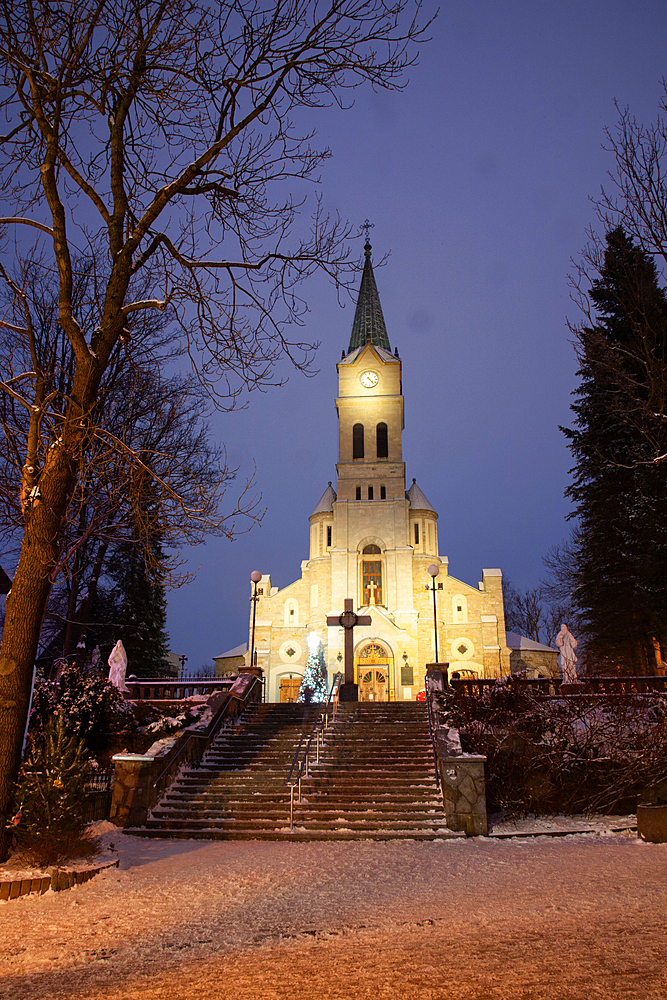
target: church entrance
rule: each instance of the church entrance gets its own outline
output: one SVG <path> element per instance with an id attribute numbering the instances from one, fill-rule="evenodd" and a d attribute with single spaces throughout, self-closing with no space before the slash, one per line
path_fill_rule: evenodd
<path id="1" fill-rule="evenodd" d="M 378 643 L 370 643 L 361 649 L 356 662 L 358 681 L 358 696 L 360 702 L 381 701 L 390 701 L 392 696 L 391 687 L 391 672 L 393 659 L 385 648 Z"/>
<path id="2" fill-rule="evenodd" d="M 295 703 L 297 700 L 302 677 L 290 678 L 283 678 L 280 683 L 280 703 Z"/>

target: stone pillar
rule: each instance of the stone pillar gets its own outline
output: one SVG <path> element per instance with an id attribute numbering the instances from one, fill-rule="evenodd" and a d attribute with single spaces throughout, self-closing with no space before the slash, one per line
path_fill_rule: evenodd
<path id="1" fill-rule="evenodd" d="M 154 773 L 154 757 L 149 755 L 127 754 L 118 754 L 113 757 L 115 768 L 115 776 L 112 791 L 112 798 L 110 814 L 110 821 L 120 827 L 135 827 L 145 825 L 148 812 L 152 804 L 151 799 L 152 784 Z"/>
<path id="2" fill-rule="evenodd" d="M 486 836 L 488 832 L 484 768 L 486 756 L 468 754 L 451 756 L 439 755 L 440 771 L 447 826 L 451 831 L 464 831 L 467 836 Z"/>

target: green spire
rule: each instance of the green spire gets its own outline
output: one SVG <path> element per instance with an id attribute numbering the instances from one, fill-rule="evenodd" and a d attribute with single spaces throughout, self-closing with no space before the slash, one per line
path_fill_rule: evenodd
<path id="1" fill-rule="evenodd" d="M 348 350 L 348 354 L 357 348 L 361 347 L 368 342 L 389 351 L 391 350 L 381 306 L 371 263 L 371 244 L 367 241 L 364 248 L 365 252 L 365 261 Z"/>

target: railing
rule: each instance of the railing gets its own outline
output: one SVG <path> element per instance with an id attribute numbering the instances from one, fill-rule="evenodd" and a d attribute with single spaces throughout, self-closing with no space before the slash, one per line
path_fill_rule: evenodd
<path id="1" fill-rule="evenodd" d="M 194 695 L 204 695 L 219 691 L 228 692 L 232 685 L 234 678 L 203 679 L 196 678 L 176 680 L 167 680 L 160 678 L 136 678 L 131 676 L 126 679 L 126 686 L 129 690 L 128 701 L 182 701 Z"/>
<path id="2" fill-rule="evenodd" d="M 326 703 L 322 703 L 314 721 L 310 734 L 304 747 L 305 733 L 301 736 L 286 782 L 290 788 L 290 831 L 293 831 L 294 795 L 295 787 L 298 788 L 298 802 L 301 803 L 301 783 L 305 771 L 305 777 L 309 777 L 309 761 L 313 739 L 315 739 L 316 762 L 319 763 L 320 744 L 324 739 L 324 734 L 329 725 L 335 721 L 339 700 L 339 690 L 344 675 L 339 672 L 334 675 L 328 698 Z"/>
<path id="3" fill-rule="evenodd" d="M 534 690 L 538 690 L 548 695 L 568 697 L 574 694 L 579 695 L 633 694 L 653 692 L 667 692 L 667 677 L 663 676 L 614 676 L 583 677 L 579 683 L 565 686 L 559 677 L 549 677 L 527 678 L 512 676 L 511 680 L 513 684 L 529 687 Z M 498 679 L 490 678 L 462 678 L 449 680 L 455 696 L 481 697 L 486 689 L 496 684 Z M 561 690 L 564 685 L 568 691 Z"/>
<path id="4" fill-rule="evenodd" d="M 92 772 L 87 779 L 84 791 L 83 806 L 83 819 L 85 824 L 101 820 L 108 820 L 110 814 L 112 787 L 114 771 L 109 769 L 108 771 Z"/>
<path id="5" fill-rule="evenodd" d="M 175 762 L 193 739 L 205 739 L 209 742 L 215 737 L 222 727 L 223 722 L 232 720 L 226 718 L 230 711 L 232 705 L 241 705 L 240 711 L 243 711 L 250 701 L 261 700 L 261 691 L 262 683 L 260 678 L 253 677 L 242 699 L 234 695 L 228 698 L 217 714 L 208 728 L 204 731 L 190 733 L 183 743 L 171 758 L 166 766 L 152 783 L 153 789 L 157 786 L 161 779 L 168 770 L 173 770 Z M 253 692 L 257 692 L 258 686 L 260 690 L 260 699 L 253 698 Z"/>
<path id="6" fill-rule="evenodd" d="M 431 740 L 434 762 L 434 766 L 436 782 L 436 788 L 440 790 L 440 784 L 437 747 L 433 722 L 432 696 L 429 687 L 429 677 L 427 672 L 425 680 L 426 699 L 429 730 Z"/>
<path id="7" fill-rule="evenodd" d="M 588 694 L 632 694 L 654 692 L 667 692 L 667 677 L 658 675 L 659 676 L 595 676 L 583 679 L 581 693 Z"/>

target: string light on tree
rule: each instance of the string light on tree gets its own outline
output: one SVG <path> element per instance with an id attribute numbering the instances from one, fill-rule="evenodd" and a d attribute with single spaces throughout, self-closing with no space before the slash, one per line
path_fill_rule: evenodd
<path id="1" fill-rule="evenodd" d="M 307 638 L 309 653 L 297 700 L 298 703 L 322 702 L 327 701 L 327 673 L 324 661 L 322 644 L 316 632 L 311 632 Z"/>

